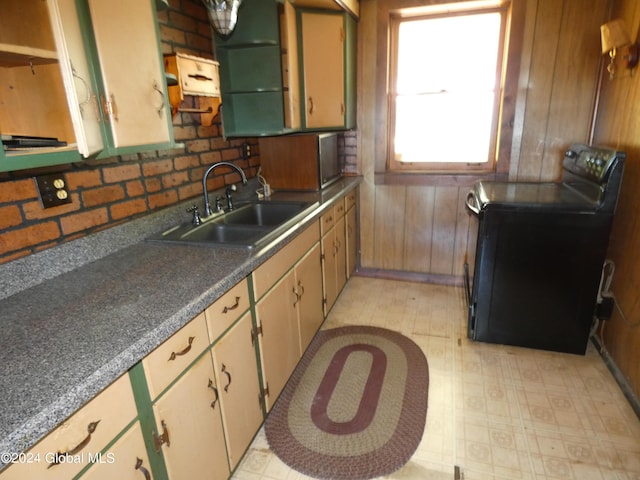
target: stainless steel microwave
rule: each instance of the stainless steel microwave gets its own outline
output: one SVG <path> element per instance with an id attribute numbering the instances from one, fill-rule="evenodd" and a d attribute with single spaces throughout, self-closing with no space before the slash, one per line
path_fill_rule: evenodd
<path id="1" fill-rule="evenodd" d="M 339 178 L 341 174 L 338 153 L 338 133 L 332 132 L 330 133 L 298 134 L 275 137 L 263 137 L 259 139 L 259 143 L 262 174 L 273 189 L 288 190 L 320 190 Z"/>

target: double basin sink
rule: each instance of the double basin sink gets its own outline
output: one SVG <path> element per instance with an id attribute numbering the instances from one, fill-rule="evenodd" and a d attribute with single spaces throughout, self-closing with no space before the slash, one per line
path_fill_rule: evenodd
<path id="1" fill-rule="evenodd" d="M 225 246 L 251 248 L 262 245 L 294 225 L 305 217 L 313 203 L 309 202 L 289 201 L 259 201 L 240 205 L 228 212 L 214 214 L 210 217 L 204 219 L 200 225 L 182 224 L 150 237 L 150 241 L 172 242 L 182 244 L 194 244 L 216 246 Z"/>

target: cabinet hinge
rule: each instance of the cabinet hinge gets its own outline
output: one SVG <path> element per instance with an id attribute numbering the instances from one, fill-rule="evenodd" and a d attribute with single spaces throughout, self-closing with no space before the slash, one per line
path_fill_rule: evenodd
<path id="1" fill-rule="evenodd" d="M 261 389 L 259 397 L 259 402 L 262 406 L 264 404 L 266 409 L 266 397 L 269 396 L 269 387 L 268 382 L 267 382 L 264 388 Z"/>
<path id="2" fill-rule="evenodd" d="M 263 335 L 263 329 L 261 324 L 256 324 L 256 325 L 251 331 L 251 339 L 252 345 L 255 345 L 256 337 L 257 339 L 258 335 Z"/>
<path id="3" fill-rule="evenodd" d="M 108 98 L 101 94 L 101 100 L 103 116 L 104 116 L 107 122 L 112 121 L 118 121 L 118 117 L 117 106 L 115 101 L 115 97 L 112 93 Z"/>

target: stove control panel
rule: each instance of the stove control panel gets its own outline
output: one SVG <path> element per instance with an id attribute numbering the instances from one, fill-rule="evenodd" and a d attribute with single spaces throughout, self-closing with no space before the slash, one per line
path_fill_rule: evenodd
<path id="1" fill-rule="evenodd" d="M 576 175 L 598 183 L 604 183 L 611 166 L 615 161 L 617 157 L 617 151 L 610 149 L 597 148 L 579 144 L 575 144 L 566 152 L 563 164 L 564 169 Z"/>

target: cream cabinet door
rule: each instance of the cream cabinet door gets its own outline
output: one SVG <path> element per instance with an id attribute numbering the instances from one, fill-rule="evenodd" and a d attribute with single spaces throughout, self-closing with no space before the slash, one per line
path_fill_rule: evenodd
<path id="1" fill-rule="evenodd" d="M 173 480 L 203 478 L 214 480 L 223 480 L 228 478 L 229 472 L 220 408 L 219 391 L 215 381 L 211 355 L 207 351 L 153 406 L 158 432 L 168 431 L 169 444 L 163 445 L 162 449 L 169 477 Z"/>
<path id="2" fill-rule="evenodd" d="M 292 270 L 280 280 L 258 303 L 256 307 L 257 322 L 263 331 L 259 337 L 263 384 L 268 385 L 269 393 L 265 398 L 265 407 L 268 412 L 278 397 L 301 356 L 296 304 L 298 303 L 294 274 Z"/>
<path id="3" fill-rule="evenodd" d="M 78 19 L 78 15 L 75 0 L 48 0 L 49 8 L 56 46 L 71 118 L 73 124 L 78 150 L 85 158 L 103 149 L 103 143 L 96 95 L 92 88 L 88 63 L 83 41 L 83 35 Z"/>
<path id="4" fill-rule="evenodd" d="M 152 480 L 152 475 L 140 425 L 136 423 L 111 447 L 99 457 L 96 464 L 86 473 L 80 478 L 83 480 Z"/>
<path id="5" fill-rule="evenodd" d="M 320 251 L 320 245 L 318 242 L 315 247 L 305 255 L 305 256 L 297 265 L 295 269 L 296 290 L 299 296 L 299 300 L 297 305 L 300 335 L 300 352 L 304 352 L 324 320 L 322 294 L 322 277 Z"/>
<path id="6" fill-rule="evenodd" d="M 215 371 L 220 399 L 223 422 L 230 466 L 232 470 L 236 467 L 263 421 L 256 357 L 252 334 L 251 314 L 247 313 L 232 327 L 212 349 Z M 199 476 L 191 478 L 205 478 Z"/>
<path id="7" fill-rule="evenodd" d="M 105 95 L 104 101 L 110 105 L 109 123 L 114 148 L 165 143 L 171 140 L 168 117 L 164 69 L 159 53 L 155 9 L 151 0 L 89 0 L 91 18 L 98 54 Z"/>
<path id="8" fill-rule="evenodd" d="M 343 126 L 345 122 L 344 83 L 344 36 L 343 19 L 341 15 L 310 12 L 301 13 L 302 44 L 305 100 L 306 104 L 306 128 L 331 127 Z"/>
<path id="9" fill-rule="evenodd" d="M 345 223 L 345 216 L 340 216 L 336 221 L 335 229 L 336 235 L 336 280 L 337 294 L 339 294 L 344 287 L 346 283 L 347 276 L 346 272 L 347 268 L 346 259 L 346 246 Z"/>
<path id="10" fill-rule="evenodd" d="M 348 279 L 352 275 L 356 268 L 357 250 L 357 227 L 356 208 L 352 206 L 348 211 L 345 217 L 346 221 L 345 233 L 346 239 L 346 273 Z"/>
<path id="11" fill-rule="evenodd" d="M 335 227 L 329 230 L 321 239 L 322 257 L 322 271 L 324 298 L 324 314 L 326 316 L 336 300 L 338 294 L 338 290 L 336 282 L 336 266 L 337 262 L 336 239 Z"/>

